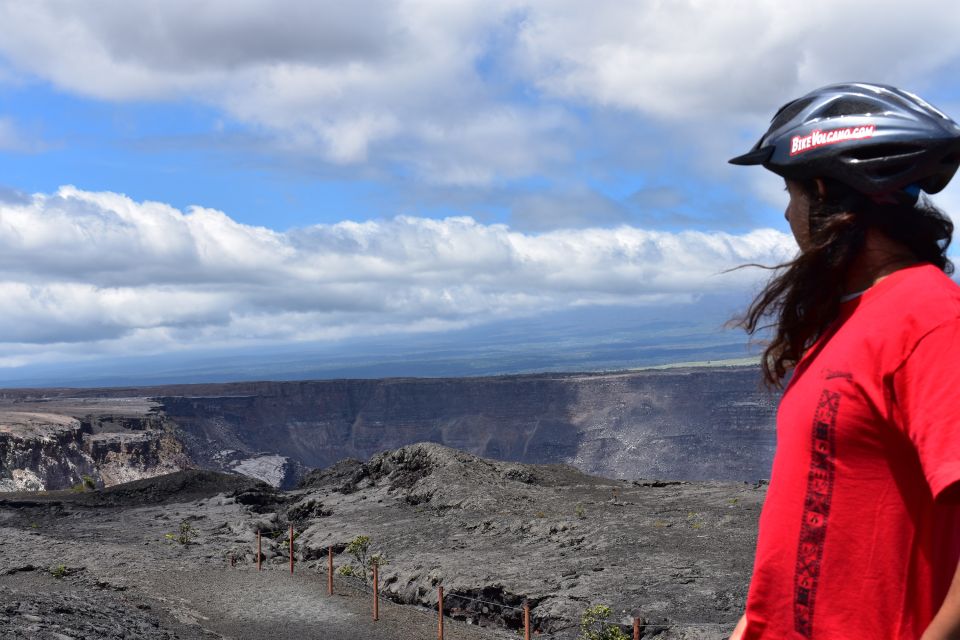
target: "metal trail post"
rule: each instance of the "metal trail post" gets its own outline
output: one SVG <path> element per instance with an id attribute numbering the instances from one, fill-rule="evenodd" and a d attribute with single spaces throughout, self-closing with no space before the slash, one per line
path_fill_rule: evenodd
<path id="1" fill-rule="evenodd" d="M 378 584 L 378 568 L 377 564 L 373 564 L 373 620 L 378 622 L 379 616 Z"/>
<path id="2" fill-rule="evenodd" d="M 443 588 L 441 585 L 438 589 L 438 636 L 438 640 L 444 640 L 444 633 L 443 610 Z"/>
<path id="3" fill-rule="evenodd" d="M 524 613 L 524 636 L 525 640 L 531 640 L 530 615 L 530 608 L 528 603 L 524 603 L 523 609 Z"/>
<path id="4" fill-rule="evenodd" d="M 260 571 L 261 569 L 261 559 L 262 555 L 261 550 L 261 533 L 259 529 L 257 531 L 257 570 Z"/>
<path id="5" fill-rule="evenodd" d="M 328 546 L 328 595 L 333 595 L 333 551 L 332 546 Z"/>
<path id="6" fill-rule="evenodd" d="M 293 574 L 294 572 L 294 529 L 292 523 L 289 528 L 289 546 L 290 568 L 290 573 Z"/>

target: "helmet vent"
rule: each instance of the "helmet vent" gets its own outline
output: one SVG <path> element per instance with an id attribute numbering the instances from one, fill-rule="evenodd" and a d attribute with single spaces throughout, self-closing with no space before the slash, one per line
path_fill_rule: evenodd
<path id="1" fill-rule="evenodd" d="M 851 149 L 843 155 L 853 159 L 862 161 L 867 160 L 888 159 L 893 160 L 899 157 L 911 156 L 923 152 L 924 148 L 920 145 L 905 143 L 890 143 L 867 146 Z"/>
<path id="2" fill-rule="evenodd" d="M 814 98 L 801 98 L 785 105 L 777 112 L 772 120 L 769 131 L 773 131 L 793 119 L 802 111 L 813 102 Z"/>
<path id="3" fill-rule="evenodd" d="M 866 173 L 875 179 L 884 179 L 893 177 L 908 171 L 913 168 L 913 164 L 908 162 L 899 162 L 897 163 L 887 163 L 873 167 Z"/>
<path id="4" fill-rule="evenodd" d="M 815 114 L 819 117 L 825 118 L 855 115 L 865 115 L 882 111 L 882 107 L 879 107 L 876 102 L 851 98 L 853 99 L 834 100 Z"/>

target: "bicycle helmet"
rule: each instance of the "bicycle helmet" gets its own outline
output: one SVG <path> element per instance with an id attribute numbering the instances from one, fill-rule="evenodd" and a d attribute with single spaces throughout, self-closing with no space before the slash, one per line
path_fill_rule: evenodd
<path id="1" fill-rule="evenodd" d="M 826 86 L 786 104 L 777 111 L 768 130 L 750 151 L 728 161 L 738 165 L 761 165 L 783 177 L 796 180 L 831 178 L 881 203 L 895 202 L 899 200 L 916 201 L 921 190 L 930 194 L 938 193 L 948 184 L 960 164 L 960 125 L 917 96 L 887 85 L 863 83 L 847 83 Z"/>

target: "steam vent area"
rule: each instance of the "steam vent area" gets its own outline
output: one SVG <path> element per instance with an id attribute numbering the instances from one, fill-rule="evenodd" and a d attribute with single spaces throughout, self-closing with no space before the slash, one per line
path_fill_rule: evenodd
<path id="1" fill-rule="evenodd" d="M 759 515 L 772 456 L 776 397 L 762 388 L 756 367 L 705 367 L 599 374 L 247 383 L 114 389 L 36 389 L 0 392 L 0 638 L 436 638 L 518 638 L 529 628 L 532 637 L 572 640 L 583 635 L 582 624 L 643 638 L 726 638 L 743 609 Z"/>

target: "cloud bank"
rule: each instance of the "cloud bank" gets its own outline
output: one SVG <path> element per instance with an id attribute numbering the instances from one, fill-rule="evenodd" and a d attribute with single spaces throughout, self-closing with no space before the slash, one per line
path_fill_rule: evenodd
<path id="1" fill-rule="evenodd" d="M 412 217 L 313 226 L 284 233 L 238 223 L 222 212 L 200 207 L 183 211 L 159 202 L 137 202 L 119 194 L 62 187 L 58 192 L 0 203 L 0 294 L 5 302 L 0 327 L 7 354 L 25 353 L 57 343 L 88 343 L 99 348 L 130 352 L 336 338 L 383 333 L 438 330 L 583 305 L 684 303 L 707 291 L 741 291 L 754 283 L 759 274 L 748 270 L 722 275 L 723 270 L 748 262 L 776 263 L 791 256 L 795 245 L 785 233 L 762 229 L 743 234 L 687 232 L 669 233 L 627 227 L 528 234 L 458 216 L 440 220 Z"/>

